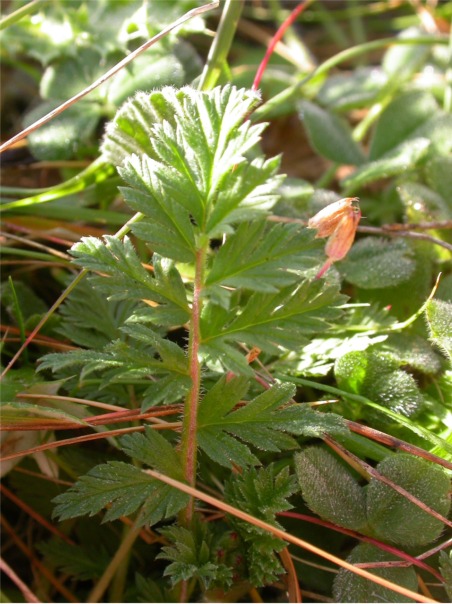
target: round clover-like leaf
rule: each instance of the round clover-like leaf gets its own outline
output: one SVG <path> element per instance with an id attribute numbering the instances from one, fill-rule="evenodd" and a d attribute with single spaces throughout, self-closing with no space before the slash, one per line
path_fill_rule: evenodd
<path id="1" fill-rule="evenodd" d="M 308 506 L 321 517 L 341 526 L 354 530 L 363 530 L 367 524 L 365 508 L 365 494 L 363 489 L 343 464 L 334 456 L 326 450 L 318 446 L 311 446 L 295 456 L 295 467 L 302 494 Z"/>
<path id="2" fill-rule="evenodd" d="M 341 569 L 335 579 L 333 586 L 333 597 L 335 602 L 412 602 L 413 600 L 396 592 L 357 575 L 345 569 Z M 397 568 L 384 567 L 371 569 L 372 573 L 413 591 L 417 592 L 417 581 L 416 574 L 413 568 Z M 396 557 L 369 544 L 363 543 L 354 548 L 347 561 L 351 563 L 359 563 L 386 562 L 397 561 Z"/>
<path id="3" fill-rule="evenodd" d="M 416 264 L 411 250 L 404 241 L 396 240 L 389 240 L 368 237 L 356 242 L 346 258 L 339 267 L 342 274 L 346 280 L 355 285 L 364 289 L 386 288 L 395 286 L 409 279 L 415 270 Z"/>
<path id="4" fill-rule="evenodd" d="M 442 522 L 413 503 L 389 486 L 376 479 L 372 478 L 367 488 L 367 518 L 372 531 L 377 538 L 404 546 L 412 547 L 427 545 L 439 536 L 443 528 Z M 428 506 L 444 516 L 448 514 L 450 507 L 449 491 L 450 487 L 450 480 L 442 469 L 428 462 L 406 454 L 401 454 L 387 458 L 377 465 L 378 472 L 403 488 Z"/>

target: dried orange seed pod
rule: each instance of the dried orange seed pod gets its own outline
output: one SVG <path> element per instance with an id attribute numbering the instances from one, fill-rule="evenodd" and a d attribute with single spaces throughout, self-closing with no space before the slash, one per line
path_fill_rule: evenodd
<path id="1" fill-rule="evenodd" d="M 308 221 L 308 227 L 317 229 L 316 238 L 326 237 L 332 234 L 344 216 L 350 216 L 360 211 L 352 203 L 359 200 L 356 198 L 343 198 L 327 206 L 320 211 Z"/>
<path id="2" fill-rule="evenodd" d="M 326 255 L 333 260 L 333 262 L 343 259 L 348 252 L 352 245 L 354 240 L 356 231 L 361 215 L 360 210 L 352 212 L 350 215 L 344 215 L 331 235 L 326 243 L 325 250 Z"/>
<path id="3" fill-rule="evenodd" d="M 308 221 L 308 227 L 317 229 L 316 238 L 323 237 L 329 237 L 325 248 L 325 252 L 328 258 L 315 278 L 320 278 L 329 268 L 333 263 L 344 258 L 353 244 L 355 233 L 361 217 L 361 211 L 353 204 L 358 198 L 344 198 L 324 208 Z"/>

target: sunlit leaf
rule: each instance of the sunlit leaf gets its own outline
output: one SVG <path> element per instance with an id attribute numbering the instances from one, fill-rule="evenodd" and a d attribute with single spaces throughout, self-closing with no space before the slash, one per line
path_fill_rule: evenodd
<path id="1" fill-rule="evenodd" d="M 281 405 L 288 402 L 295 390 L 288 384 L 275 386 L 236 410 L 234 408 L 246 393 L 248 388 L 247 379 L 237 378 L 228 382 L 222 378 L 201 401 L 198 418 L 198 438 L 200 446 L 214 461 L 229 468 L 233 463 L 242 466 L 259 464 L 259 460 L 251 451 L 248 445 L 252 445 L 258 449 L 275 452 L 296 447 L 296 441 L 285 432 L 290 431 L 293 416 L 285 410 L 278 410 Z"/>
<path id="2" fill-rule="evenodd" d="M 373 237 L 367 237 L 356 242 L 343 262 L 339 265 L 339 269 L 346 280 L 364 289 L 373 289 L 389 287 L 393 287 L 409 279 L 415 270 L 416 262 L 413 256 L 413 252 L 403 240 L 389 240 Z"/>
<path id="3" fill-rule="evenodd" d="M 438 108 L 437 102 L 432 94 L 420 91 L 410 91 L 403 94 L 396 96 L 379 118 L 371 143 L 370 153 L 369 156 L 372 161 L 380 158 L 399 145 L 401 141 L 405 140 L 415 133 L 418 127 L 429 120 Z"/>
<path id="4" fill-rule="evenodd" d="M 351 131 L 346 123 L 334 114 L 325 110 L 318 106 L 308 101 L 303 101 L 300 110 L 302 119 L 306 125 L 308 135 L 311 143 L 317 152 L 330 160 L 341 164 L 360 165 L 365 161 L 364 153 L 352 137 Z"/>

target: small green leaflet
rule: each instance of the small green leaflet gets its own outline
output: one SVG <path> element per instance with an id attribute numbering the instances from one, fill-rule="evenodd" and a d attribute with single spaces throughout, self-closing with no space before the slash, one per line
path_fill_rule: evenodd
<path id="1" fill-rule="evenodd" d="M 162 547 L 162 551 L 156 558 L 165 559 L 171 561 L 164 571 L 164 575 L 170 577 L 173 586 L 182 580 L 199 579 L 207 589 L 213 583 L 227 587 L 232 584 L 232 569 L 224 564 L 220 563 L 218 553 L 220 546 L 214 539 L 209 523 L 199 521 L 195 516 L 195 521 L 189 531 L 186 527 L 176 526 L 165 527 L 159 531 L 172 545 Z"/>
<path id="2" fill-rule="evenodd" d="M 245 378 L 235 378 L 229 381 L 222 377 L 202 400 L 199 407 L 198 422 L 198 441 L 201 448 L 211 459 L 228 468 L 233 464 L 244 466 L 260 464 L 259 460 L 251 451 L 248 445 L 253 445 L 256 449 L 276 452 L 297 447 L 296 441 L 290 436 L 284 433 L 293 427 L 292 410 L 279 408 L 290 400 L 294 394 L 294 387 L 288 384 L 277 385 L 263 393 L 242 407 L 233 410 L 246 394 L 249 381 Z"/>
<path id="3" fill-rule="evenodd" d="M 320 332 L 328 328 L 328 321 L 337 318 L 342 312 L 334 306 L 344 302 L 345 298 L 339 294 L 335 286 L 327 287 L 322 280 L 311 281 L 305 280 L 300 283 L 286 287 L 275 293 L 255 293 L 248 299 L 243 308 L 233 308 L 218 313 L 218 308 L 208 308 L 214 304 L 207 304 L 201 322 L 202 345 L 208 353 L 212 342 L 216 347 L 216 341 L 241 341 L 252 347 L 256 346 L 270 353 L 278 353 L 281 348 L 296 350 L 306 341 L 305 335 Z M 222 314 L 221 320 L 211 321 L 214 314 Z"/>
<path id="4" fill-rule="evenodd" d="M 257 220 L 252 223 L 240 225 L 235 233 L 231 235 L 221 247 L 215 256 L 205 282 L 206 287 L 218 285 L 247 288 L 268 293 L 273 293 L 299 279 L 299 272 L 320 263 L 320 243 L 314 241 L 314 232 L 295 224 L 276 224 L 268 229 L 266 220 Z"/>
<path id="5" fill-rule="evenodd" d="M 123 436 L 120 441 L 121 449 L 130 457 L 148 466 L 156 469 L 162 473 L 182 482 L 184 481 L 184 474 L 179 456 L 172 445 L 157 431 L 147 427 L 145 434 L 136 433 Z"/>
<path id="6" fill-rule="evenodd" d="M 227 482 L 225 490 L 225 500 L 240 509 L 275 526 L 280 527 L 276 519 L 276 514 L 294 507 L 286 500 L 296 491 L 296 482 L 295 477 L 290 475 L 288 466 L 278 473 L 274 464 L 264 468 L 248 468 L 243 474 L 233 477 Z M 276 580 L 283 570 L 276 552 L 281 551 L 286 545 L 284 541 L 254 525 L 231 517 L 231 522 L 247 545 L 247 564 L 249 568 L 250 578 L 254 585 L 261 586 Z"/>
<path id="7" fill-rule="evenodd" d="M 178 311 L 184 311 L 188 320 L 188 305 L 183 284 L 179 274 L 170 260 L 164 259 L 154 254 L 154 265 L 155 273 L 153 278 L 143 266 L 129 238 L 125 237 L 123 241 L 111 236 L 105 235 L 103 241 L 93 237 L 85 237 L 70 249 L 76 263 L 86 269 L 97 271 L 107 274 L 108 278 L 93 278 L 92 283 L 100 291 L 107 293 L 110 299 L 150 299 L 158 304 L 170 305 Z"/>
<path id="8" fill-rule="evenodd" d="M 57 505 L 53 514 L 62 520 L 87 514 L 91 516 L 101 511 L 109 503 L 110 507 L 106 512 L 102 522 L 115 520 L 121 516 L 126 516 L 135 512 L 141 507 L 138 521 L 141 525 L 148 524 L 152 525 L 163 519 L 172 517 L 187 505 L 188 499 L 187 495 L 149 476 L 143 471 L 133 465 L 122 462 L 109 462 L 93 468 L 89 473 L 82 477 L 67 491 L 53 499 Z M 135 434 L 122 439 L 123 447 L 125 452 L 178 480 L 182 479 L 183 474 L 179 458 L 165 438 L 155 431 L 148 430 L 146 436 Z"/>
<path id="9" fill-rule="evenodd" d="M 184 351 L 174 343 L 161 337 L 150 328 L 140 325 L 132 324 L 121 328 L 121 332 L 127 334 L 129 342 L 116 340 L 105 346 L 103 351 L 79 349 L 63 353 L 52 353 L 44 356 L 38 370 L 50 369 L 57 371 L 81 367 L 80 377 L 82 381 L 94 372 L 102 371 L 106 386 L 110 382 L 126 379 L 132 382 L 143 377 L 171 375 L 173 380 L 183 385 L 184 390 L 189 384 L 187 361 Z"/>
<path id="10" fill-rule="evenodd" d="M 129 158 L 120 172 L 123 179 L 134 188 L 126 187 L 120 188 L 126 202 L 135 211 L 140 212 L 145 216 L 143 220 L 132 225 L 132 231 L 140 238 L 151 243 L 154 250 L 164 256 L 182 262 L 189 262 L 194 260 L 195 252 L 195 239 L 193 226 L 190 221 L 190 212 L 176 201 L 178 197 L 171 189 L 172 179 L 177 180 L 177 175 L 166 173 L 172 169 L 167 167 L 163 168 L 159 163 L 147 156 L 138 157 L 134 155 Z"/>
<path id="11" fill-rule="evenodd" d="M 334 113 L 323 109 L 319 106 L 309 101 L 303 101 L 300 105 L 300 116 L 305 125 L 309 138 L 311 144 L 319 154 L 334 162 L 341 164 L 360 165 L 364 163 L 366 158 L 361 148 L 353 138 L 351 130 L 347 122 L 339 117 Z"/>

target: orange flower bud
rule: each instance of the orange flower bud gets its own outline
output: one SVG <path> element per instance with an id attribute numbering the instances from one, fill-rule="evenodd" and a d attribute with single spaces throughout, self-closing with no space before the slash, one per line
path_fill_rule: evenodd
<path id="1" fill-rule="evenodd" d="M 310 219 L 308 223 L 308 228 L 317 228 L 316 238 L 323 237 L 329 237 L 325 249 L 328 259 L 315 278 L 320 278 L 333 263 L 344 258 L 352 245 L 361 215 L 360 209 L 353 205 L 353 201 L 358 201 L 357 198 L 344 198 L 327 206 Z"/>

